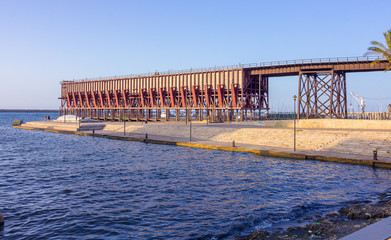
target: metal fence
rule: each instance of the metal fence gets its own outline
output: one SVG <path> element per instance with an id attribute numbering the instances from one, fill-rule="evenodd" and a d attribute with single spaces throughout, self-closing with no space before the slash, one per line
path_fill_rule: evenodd
<path id="1" fill-rule="evenodd" d="M 68 80 L 64 80 L 60 83 L 69 82 L 76 82 L 89 81 L 104 80 L 125 78 L 140 77 L 158 75 L 175 74 L 195 72 L 201 72 L 232 69 L 243 68 L 270 67 L 277 66 L 297 65 L 323 63 L 335 63 L 358 62 L 372 62 L 376 60 L 387 60 L 384 58 L 373 56 L 363 56 L 361 57 L 345 57 L 325 58 L 305 59 L 291 60 L 277 61 L 267 62 L 253 63 L 232 65 L 222 66 L 217 66 L 206 68 L 194 68 L 179 70 L 170 70 L 162 72 L 153 72 L 137 74 L 120 75 L 116 75 L 108 77 L 89 78 Z"/>

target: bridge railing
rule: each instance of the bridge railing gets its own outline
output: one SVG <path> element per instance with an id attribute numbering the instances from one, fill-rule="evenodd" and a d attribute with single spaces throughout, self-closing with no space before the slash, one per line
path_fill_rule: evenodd
<path id="1" fill-rule="evenodd" d="M 371 62 L 377 60 L 387 60 L 381 57 L 371 56 L 362 56 L 360 57 L 347 57 L 325 58 L 305 59 L 291 60 L 277 61 L 267 62 L 253 63 L 232 65 L 222 66 L 217 66 L 206 68 L 194 68 L 179 70 L 170 70 L 162 72 L 152 72 L 139 74 L 117 75 L 109 77 L 87 78 L 74 80 L 64 80 L 60 83 L 69 82 L 77 82 L 88 81 L 105 80 L 123 78 L 141 77 L 157 75 L 176 74 L 194 72 L 200 72 L 231 69 L 244 68 L 267 67 L 279 66 L 296 65 L 308 64 L 325 63 L 335 63 L 358 62 Z"/>
<path id="2" fill-rule="evenodd" d="M 374 56 L 363 56 L 361 57 L 346 57 L 326 58 L 305 59 L 281 61 L 266 62 L 260 63 L 257 67 L 279 66 L 292 65 L 308 64 L 315 63 L 334 63 L 355 62 L 361 62 L 365 61 L 370 62 L 377 60 L 384 60 L 386 59 Z"/>

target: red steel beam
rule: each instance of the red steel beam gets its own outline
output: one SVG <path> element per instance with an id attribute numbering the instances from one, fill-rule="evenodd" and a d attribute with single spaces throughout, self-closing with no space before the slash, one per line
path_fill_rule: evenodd
<path id="1" fill-rule="evenodd" d="M 108 107 L 111 108 L 111 99 L 110 92 L 108 91 L 106 91 L 106 95 L 107 93 L 106 98 L 108 103 Z"/>
<path id="2" fill-rule="evenodd" d="M 150 100 L 151 107 L 155 107 L 154 102 L 154 94 L 155 96 L 154 91 L 152 88 L 149 88 L 149 92 Z"/>
<path id="3" fill-rule="evenodd" d="M 95 93 L 93 90 L 91 93 L 92 95 L 94 107 L 96 108 L 97 106 Z"/>
<path id="4" fill-rule="evenodd" d="M 127 97 L 126 90 L 122 90 L 122 95 L 124 103 L 125 108 L 129 107 L 127 105 Z"/>
<path id="5" fill-rule="evenodd" d="M 103 98 L 103 94 L 101 94 L 105 92 L 103 91 L 99 91 L 99 94 L 101 106 L 102 108 L 105 107 L 104 104 Z"/>
<path id="6" fill-rule="evenodd" d="M 165 92 L 163 88 L 159 88 L 159 95 L 161 106 L 162 107 L 166 106 L 165 105 Z"/>
<path id="7" fill-rule="evenodd" d="M 180 89 L 181 97 L 181 101 L 182 107 L 186 107 L 186 95 L 185 90 L 183 86 L 181 86 Z"/>
<path id="8" fill-rule="evenodd" d="M 85 107 L 84 104 L 84 98 L 82 97 L 82 93 L 81 92 L 77 92 L 79 101 L 82 109 L 83 108 Z"/>
<path id="9" fill-rule="evenodd" d="M 207 107 L 210 107 L 210 98 L 209 89 L 208 85 L 205 85 L 204 89 L 205 87 L 205 99 Z"/>
<path id="10" fill-rule="evenodd" d="M 77 107 L 78 106 L 75 95 L 75 92 L 72 93 L 73 97 L 74 107 Z"/>
<path id="11" fill-rule="evenodd" d="M 233 107 L 237 107 L 237 102 L 238 94 L 237 92 L 238 88 L 237 84 L 233 84 L 231 85 L 232 87 L 231 91 L 232 95 L 232 105 Z"/>
<path id="12" fill-rule="evenodd" d="M 199 90 L 199 88 L 193 85 L 192 87 L 192 91 L 193 99 L 194 107 L 198 107 Z"/>
<path id="13" fill-rule="evenodd" d="M 223 107 L 223 99 L 224 89 L 219 83 L 217 86 L 218 99 L 219 103 L 219 107 Z"/>
<path id="14" fill-rule="evenodd" d="M 70 93 L 67 93 L 67 103 L 69 109 L 71 106 Z"/>
<path id="15" fill-rule="evenodd" d="M 170 93 L 171 107 L 175 107 L 176 103 L 175 105 L 176 91 L 174 87 L 170 87 Z"/>
<path id="16" fill-rule="evenodd" d="M 143 89 L 140 89 L 140 93 L 141 103 L 142 107 L 145 107 L 146 106 L 145 99 L 145 95 Z"/>
<path id="17" fill-rule="evenodd" d="M 119 98 L 117 90 L 114 90 L 114 93 L 116 102 L 116 106 L 117 108 L 120 107 L 119 102 Z"/>
<path id="18" fill-rule="evenodd" d="M 86 90 L 84 93 L 86 101 L 88 108 L 90 108 L 90 105 L 89 96 Z"/>

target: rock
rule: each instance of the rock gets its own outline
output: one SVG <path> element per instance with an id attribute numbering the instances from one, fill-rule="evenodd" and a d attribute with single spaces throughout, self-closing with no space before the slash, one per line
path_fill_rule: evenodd
<path id="1" fill-rule="evenodd" d="M 386 193 L 382 193 L 379 195 L 379 199 L 382 200 L 387 197 L 387 194 Z"/>
<path id="2" fill-rule="evenodd" d="M 366 205 L 362 206 L 358 204 L 355 204 L 347 207 L 340 210 L 340 213 L 344 215 L 349 219 L 365 219 L 380 218 L 384 218 L 390 216 L 391 216 L 391 209 L 388 205 L 387 207 L 388 202 L 385 206 L 371 205 Z"/>
<path id="3" fill-rule="evenodd" d="M 243 240 L 259 240 L 264 239 L 270 235 L 269 232 L 268 232 L 264 230 L 258 230 L 246 236 L 238 238 L 238 239 Z"/>
<path id="4" fill-rule="evenodd" d="M 0 226 L 4 225 L 4 218 L 2 214 L 0 212 Z"/>
<path id="5" fill-rule="evenodd" d="M 338 211 L 335 211 L 331 212 L 327 214 L 326 213 L 326 217 L 333 218 L 341 217 L 339 216 L 341 215 Z"/>

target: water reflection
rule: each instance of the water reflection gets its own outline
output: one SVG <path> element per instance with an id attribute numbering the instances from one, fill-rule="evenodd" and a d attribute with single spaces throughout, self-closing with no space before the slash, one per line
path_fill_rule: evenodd
<path id="1" fill-rule="evenodd" d="M 230 239 L 236 234 L 269 227 L 278 222 L 297 219 L 309 214 L 322 213 L 356 200 L 372 199 L 380 192 L 386 191 L 391 182 L 390 171 L 373 169 L 367 167 L 310 161 L 279 159 L 260 157 L 249 154 L 224 152 L 131 142 L 125 142 L 107 139 L 12 129 L 9 125 L 11 115 L 7 119 L 0 119 L 0 128 L 4 129 L 0 144 L 0 201 L 3 205 L 0 211 L 7 216 L 7 224 L 3 232 L 8 238 L 23 239 L 46 237 L 57 238 L 149 238 L 153 239 L 222 237 Z"/>

